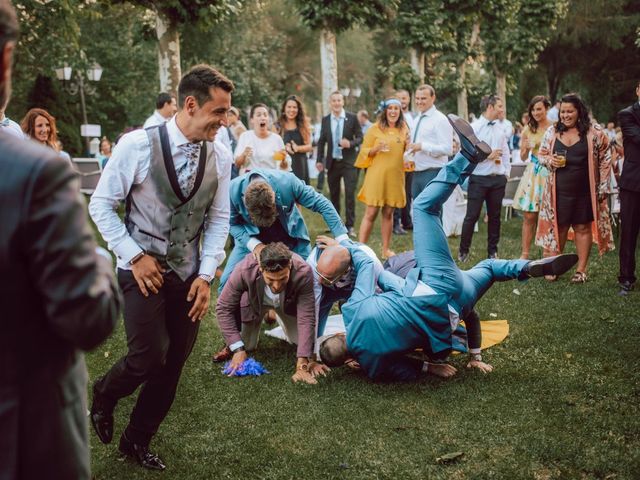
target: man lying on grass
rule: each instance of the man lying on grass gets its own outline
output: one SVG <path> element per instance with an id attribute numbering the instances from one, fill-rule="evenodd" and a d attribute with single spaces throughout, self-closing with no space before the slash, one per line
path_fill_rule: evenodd
<path id="1" fill-rule="evenodd" d="M 432 364 L 405 356 L 417 348 L 422 348 L 429 358 L 445 359 L 453 348 L 453 333 L 461 319 L 473 318 L 473 307 L 495 281 L 520 280 L 567 272 L 577 261 L 577 256 L 572 254 L 548 258 L 537 261 L 486 259 L 468 271 L 461 271 L 452 259 L 440 218 L 442 206 L 457 185 L 463 183 L 478 163 L 486 158 L 491 151 L 487 144 L 478 140 L 468 122 L 450 114 L 449 118 L 461 141 L 461 151 L 425 188 L 414 202 L 414 244 L 417 267 L 409 272 L 405 280 L 387 271 L 381 272 L 376 283 L 384 293 L 376 293 L 375 264 L 369 257 L 348 241 L 340 242 L 351 254 L 356 277 L 354 292 L 341 309 L 347 333 L 329 336 L 320 346 L 320 357 L 329 368 L 356 360 L 371 379 L 379 380 L 413 380 L 426 371 L 445 378 L 455 375 L 457 369 L 447 364 Z M 493 368 L 482 361 L 480 350 L 480 328 L 468 338 L 471 358 L 468 366 L 489 373 Z"/>
<path id="2" fill-rule="evenodd" d="M 262 319 L 269 309 L 275 310 L 278 320 L 289 342 L 297 345 L 297 358 L 296 370 L 292 378 L 294 382 L 301 381 L 310 384 L 317 384 L 316 375 L 325 373 L 328 369 L 324 366 L 310 360 L 313 353 L 316 324 L 312 269 L 302 257 L 290 251 L 288 247 L 281 242 L 267 244 L 261 251 L 259 265 L 252 253 L 247 254 L 243 260 L 235 266 L 217 302 L 216 311 L 218 322 L 226 343 L 226 351 L 215 356 L 216 362 L 231 359 L 229 376 L 233 376 L 247 358 L 247 350 L 253 350 L 257 347 Z"/>

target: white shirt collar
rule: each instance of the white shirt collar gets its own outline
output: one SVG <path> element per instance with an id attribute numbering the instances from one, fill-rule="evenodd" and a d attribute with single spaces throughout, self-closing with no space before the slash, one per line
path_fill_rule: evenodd
<path id="1" fill-rule="evenodd" d="M 334 113 L 332 112 L 331 111 L 331 115 L 334 119 L 336 118 L 340 118 L 344 119 L 346 116 L 345 110 L 343 109 L 342 109 L 338 117 L 335 117 Z"/>
<path id="2" fill-rule="evenodd" d="M 185 136 L 177 125 L 176 120 L 176 116 L 172 117 L 166 124 L 167 130 L 170 140 L 178 147 L 185 144 L 192 143 Z"/>
<path id="3" fill-rule="evenodd" d="M 435 105 L 431 105 L 433 106 L 431 107 L 425 111 L 420 113 L 419 116 L 425 116 L 429 117 L 433 115 L 437 110 L 436 106 Z"/>

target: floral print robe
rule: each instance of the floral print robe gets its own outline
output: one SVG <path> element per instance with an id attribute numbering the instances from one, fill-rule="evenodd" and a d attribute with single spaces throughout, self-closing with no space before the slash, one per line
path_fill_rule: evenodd
<path id="1" fill-rule="evenodd" d="M 589 178 L 592 207 L 594 214 L 593 230 L 594 240 L 597 244 L 600 255 L 615 248 L 610 220 L 607 197 L 611 167 L 611 155 L 609 147 L 609 139 L 599 125 L 592 125 L 587 133 Z M 540 149 L 548 150 L 549 155 L 539 155 L 539 162 L 550 171 L 542 196 L 536 238 L 536 244 L 543 247 L 549 254 L 556 255 L 560 253 L 558 228 L 556 212 L 556 170 L 550 163 L 555 142 L 558 136 L 555 128 L 552 124 L 545 133 Z"/>

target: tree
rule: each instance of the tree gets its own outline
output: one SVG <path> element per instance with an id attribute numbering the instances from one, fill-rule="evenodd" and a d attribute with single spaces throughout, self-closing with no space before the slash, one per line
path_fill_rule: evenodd
<path id="1" fill-rule="evenodd" d="M 328 0 L 321 2 L 314 0 L 295 0 L 304 23 L 312 29 L 320 33 L 321 68 L 322 74 L 322 90 L 323 110 L 327 111 L 326 101 L 331 93 L 338 88 L 336 34 L 347 30 L 356 25 L 364 25 L 371 28 L 383 23 L 393 16 L 398 0 L 362 0 L 351 2 L 346 2 L 339 0 Z"/>
<path id="2" fill-rule="evenodd" d="M 504 100 L 506 109 L 507 81 L 513 86 L 521 71 L 532 67 L 537 63 L 537 59 L 557 27 L 559 21 L 567 12 L 568 0 L 559 0 L 552 2 L 545 0 L 486 0 L 483 4 L 483 25 L 480 35 L 487 64 L 491 67 L 496 79 L 496 93 Z"/>
<path id="3" fill-rule="evenodd" d="M 187 25 L 191 28 L 197 28 L 203 31 L 208 31 L 219 22 L 241 7 L 242 0 L 114 0 L 118 1 L 127 1 L 154 11 L 156 15 L 155 19 L 158 44 L 158 59 L 160 83 L 160 90 L 176 95 L 179 82 L 181 77 L 180 50 L 180 26 Z"/>

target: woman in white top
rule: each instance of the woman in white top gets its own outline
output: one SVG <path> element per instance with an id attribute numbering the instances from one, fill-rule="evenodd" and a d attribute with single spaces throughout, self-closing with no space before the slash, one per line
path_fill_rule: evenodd
<path id="1" fill-rule="evenodd" d="M 272 169 L 279 168 L 285 170 L 289 170 L 289 164 L 287 160 L 285 148 L 282 138 L 277 134 L 270 131 L 269 126 L 269 115 L 267 106 L 263 104 L 259 103 L 252 106 L 250 113 L 250 121 L 252 129 L 245 132 L 240 135 L 235 152 L 235 163 L 241 174 L 259 168 L 266 169 L 264 168 Z"/>

